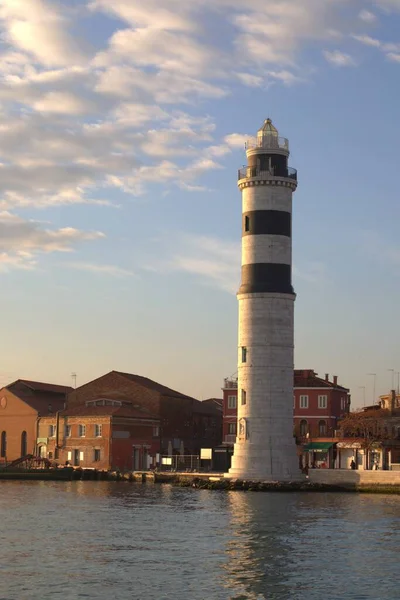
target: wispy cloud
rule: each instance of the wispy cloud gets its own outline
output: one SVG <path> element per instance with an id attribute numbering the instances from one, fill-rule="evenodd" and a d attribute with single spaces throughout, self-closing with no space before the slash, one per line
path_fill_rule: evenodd
<path id="1" fill-rule="evenodd" d="M 161 254 L 165 257 L 162 261 L 156 259 L 146 264 L 145 269 L 162 273 L 175 272 L 181 272 L 196 278 L 200 284 L 214 287 L 232 294 L 236 294 L 240 284 L 241 247 L 239 242 L 208 236 L 191 235 L 175 233 L 173 248 L 162 238 L 156 242 L 162 246 Z M 306 282 L 310 284 L 320 284 L 328 281 L 328 270 L 324 263 L 317 261 L 304 261 L 299 265 L 293 266 L 294 279 Z"/>
<path id="2" fill-rule="evenodd" d="M 396 53 L 390 52 L 387 55 L 387 59 L 393 62 L 395 62 L 400 63 L 400 53 Z"/>
<path id="3" fill-rule="evenodd" d="M 353 57 L 348 54 L 342 52 L 338 50 L 333 51 L 329 51 L 325 50 L 323 54 L 326 60 L 333 65 L 337 67 L 355 67 L 357 64 Z"/>
<path id="4" fill-rule="evenodd" d="M 129 277 L 134 275 L 133 271 L 120 267 L 116 265 L 102 264 L 89 263 L 85 262 L 67 262 L 62 265 L 74 269 L 90 272 L 99 275 L 103 275 L 110 276 L 118 278 Z"/>
<path id="5" fill-rule="evenodd" d="M 360 20 L 366 23 L 373 23 L 377 20 L 377 16 L 373 13 L 366 9 L 364 9 L 360 11 L 359 15 L 358 15 Z"/>
<path id="6" fill-rule="evenodd" d="M 25 220 L 7 211 L 2 211 L 0 215 L 0 270 L 8 270 L 13 268 L 26 269 L 32 269 L 37 266 L 40 255 L 58 252 L 71 252 L 79 243 L 97 240 L 103 238 L 104 234 L 98 231 L 86 232 L 70 227 L 55 229 L 44 228 L 41 224 L 34 221 Z"/>

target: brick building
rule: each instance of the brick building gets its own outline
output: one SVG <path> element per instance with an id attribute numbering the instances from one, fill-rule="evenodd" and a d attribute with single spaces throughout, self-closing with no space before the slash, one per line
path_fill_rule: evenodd
<path id="1" fill-rule="evenodd" d="M 132 469 L 139 470 L 155 467 L 160 449 L 159 419 L 128 402 L 103 398 L 88 401 L 83 405 L 76 405 L 55 415 L 38 418 L 38 437 L 37 442 L 38 454 L 62 464 L 68 462 L 75 467 L 90 468 L 105 470 L 118 468 L 122 470 Z"/>
<path id="2" fill-rule="evenodd" d="M 191 397 L 171 389 L 145 377 L 116 371 L 113 371 L 79 387 L 68 395 L 68 410 L 70 411 L 75 407 L 84 406 L 89 401 L 105 398 L 126 402 L 145 410 L 159 420 L 159 444 L 162 454 L 169 455 L 176 453 L 193 454 L 199 454 L 200 448 L 213 448 L 221 444 L 222 424 L 222 413 L 214 403 L 201 402 Z"/>
<path id="3" fill-rule="evenodd" d="M 328 374 L 322 379 L 312 369 L 294 370 L 294 432 L 298 438 L 327 437 L 334 436 L 340 418 L 349 412 L 350 406 L 350 397 L 348 389 L 338 384 L 336 375 L 331 381 Z M 223 392 L 223 443 L 231 445 L 235 443 L 236 433 L 237 411 L 237 379 L 227 377 L 224 381 Z"/>
<path id="4" fill-rule="evenodd" d="M 64 410 L 67 396 L 72 389 L 71 387 L 20 379 L 0 389 L 0 462 L 11 461 L 28 454 L 35 454 L 38 418 L 47 415 L 54 415 L 57 411 Z"/>

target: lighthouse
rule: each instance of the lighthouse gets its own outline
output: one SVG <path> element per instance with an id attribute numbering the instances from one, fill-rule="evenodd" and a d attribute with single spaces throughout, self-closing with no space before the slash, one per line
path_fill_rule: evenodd
<path id="1" fill-rule="evenodd" d="M 242 253 L 241 284 L 237 295 L 239 305 L 237 431 L 231 468 L 227 477 L 265 481 L 290 481 L 301 478 L 293 433 L 294 307 L 295 295 L 292 285 L 292 195 L 297 186 L 297 171 L 288 166 L 289 150 L 288 140 L 280 136 L 270 119 L 266 119 L 256 136 L 246 142 L 247 166 L 239 170 L 238 185 L 242 195 Z"/>

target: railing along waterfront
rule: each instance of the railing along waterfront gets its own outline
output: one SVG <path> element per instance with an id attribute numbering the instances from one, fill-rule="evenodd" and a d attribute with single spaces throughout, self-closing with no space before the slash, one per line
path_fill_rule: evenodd
<path id="1" fill-rule="evenodd" d="M 267 170 L 262 170 L 256 166 L 254 167 L 244 167 L 238 170 L 238 180 L 256 177 L 263 178 L 279 177 L 293 179 L 291 180 L 297 181 L 297 170 L 293 168 L 289 167 L 282 173 L 277 174 L 274 168 Z"/>
<path id="2" fill-rule="evenodd" d="M 256 138 L 252 138 L 248 139 L 245 143 L 245 150 L 256 148 L 279 149 L 289 151 L 289 143 L 287 138 L 270 135 L 264 135 Z"/>

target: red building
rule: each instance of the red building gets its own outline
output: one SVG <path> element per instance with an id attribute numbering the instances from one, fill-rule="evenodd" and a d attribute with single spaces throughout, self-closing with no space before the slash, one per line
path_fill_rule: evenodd
<path id="1" fill-rule="evenodd" d="M 350 411 L 350 390 L 338 384 L 336 375 L 331 381 L 328 374 L 322 379 L 312 369 L 294 370 L 294 432 L 297 437 L 309 438 L 316 437 L 333 437 L 337 428 L 338 420 Z M 230 445 L 234 444 L 236 437 L 237 407 L 237 379 L 227 377 L 224 381 L 223 392 L 223 443 Z"/>
<path id="2" fill-rule="evenodd" d="M 158 418 L 126 401 L 100 398 L 87 401 L 84 405 L 72 407 L 55 415 L 38 418 L 37 454 L 61 464 L 68 463 L 74 467 L 93 468 L 101 470 L 117 469 L 124 470 L 146 470 L 156 466 L 160 448 L 159 426 L 160 422 Z"/>
<path id="3" fill-rule="evenodd" d="M 294 424 L 296 436 L 313 438 L 320 437 L 334 437 L 338 426 L 338 420 L 350 411 L 350 398 L 349 389 L 339 385 L 337 375 L 331 381 L 327 373 L 323 379 L 311 369 L 305 370 L 295 370 L 294 375 Z"/>
<path id="4" fill-rule="evenodd" d="M 135 407 L 149 413 L 159 420 L 159 444 L 162 454 L 167 455 L 177 454 L 198 455 L 201 448 L 213 448 L 221 444 L 222 426 L 222 411 L 218 409 L 214 402 L 202 402 L 142 376 L 115 371 L 111 372 L 81 386 L 68 395 L 68 411 L 80 406 L 85 406 L 88 402 L 102 398 L 129 403 Z"/>

